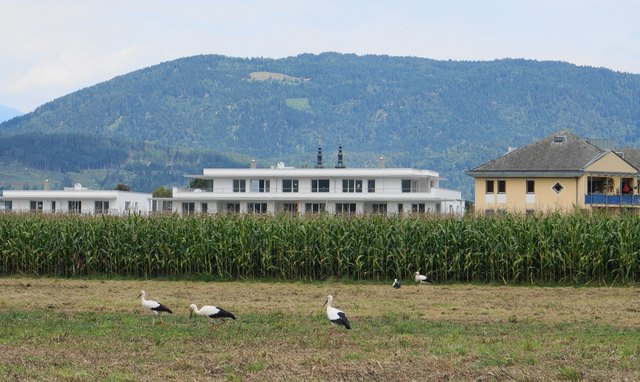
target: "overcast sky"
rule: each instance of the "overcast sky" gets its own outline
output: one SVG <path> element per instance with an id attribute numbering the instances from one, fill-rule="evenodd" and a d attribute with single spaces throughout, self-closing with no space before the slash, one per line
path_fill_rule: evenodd
<path id="1" fill-rule="evenodd" d="M 0 0 L 0 104 L 28 112 L 53 99 L 126 73 L 165 61 L 198 54 L 220 54 L 239 57 L 265 57 L 278 58 L 306 53 L 334 52 L 364 54 L 378 54 L 459 60 L 491 60 L 509 57 L 542 60 L 558 60 L 586 66 L 605 67 L 617 71 L 640 73 L 640 1 L 632 0 L 270 0 Z"/>

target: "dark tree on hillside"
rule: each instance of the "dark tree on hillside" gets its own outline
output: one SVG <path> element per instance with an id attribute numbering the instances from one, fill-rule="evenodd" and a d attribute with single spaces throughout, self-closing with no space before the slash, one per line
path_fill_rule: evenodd
<path id="1" fill-rule="evenodd" d="M 125 184 L 120 183 L 116 185 L 115 190 L 122 191 L 131 191 L 129 186 Z"/>
<path id="2" fill-rule="evenodd" d="M 171 198 L 172 196 L 172 189 L 170 188 L 166 188 L 162 186 L 159 187 L 153 191 L 152 196 L 155 198 Z"/>

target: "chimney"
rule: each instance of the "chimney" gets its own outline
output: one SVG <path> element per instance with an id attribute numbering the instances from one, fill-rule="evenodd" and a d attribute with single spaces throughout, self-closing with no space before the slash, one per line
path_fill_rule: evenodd
<path id="1" fill-rule="evenodd" d="M 252 159 L 250 163 L 250 167 L 251 169 L 255 169 L 257 168 L 256 161 L 255 159 Z"/>
<path id="2" fill-rule="evenodd" d="M 43 187 L 43 190 L 48 191 L 50 190 L 50 183 L 48 179 L 45 179 Z"/>
<path id="3" fill-rule="evenodd" d="M 377 167 L 379 168 L 383 168 L 385 167 L 384 158 L 383 156 L 380 156 L 378 160 Z"/>
<path id="4" fill-rule="evenodd" d="M 322 163 L 322 151 L 320 145 L 318 145 L 317 163 L 315 167 L 316 168 L 324 168 L 323 164 Z"/>
<path id="5" fill-rule="evenodd" d="M 338 162 L 335 168 L 345 168 L 343 161 L 342 144 L 340 143 L 339 147 L 338 158 Z"/>

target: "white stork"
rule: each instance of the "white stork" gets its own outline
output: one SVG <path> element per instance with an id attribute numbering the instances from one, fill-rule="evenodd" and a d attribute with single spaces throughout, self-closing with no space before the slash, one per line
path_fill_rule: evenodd
<path id="1" fill-rule="evenodd" d="M 333 330 L 333 325 L 340 325 L 344 326 L 348 330 L 352 328 L 347 317 L 344 312 L 336 308 L 332 307 L 333 297 L 332 295 L 328 295 L 325 304 L 322 305 L 326 305 L 326 311 L 327 317 L 330 321 L 332 323 L 331 328 L 330 335 Z"/>
<path id="2" fill-rule="evenodd" d="M 236 318 L 232 313 L 225 310 L 221 308 L 214 306 L 207 305 L 203 306 L 199 309 L 196 304 L 190 304 L 190 319 L 192 319 L 193 313 L 202 316 L 206 317 L 210 319 L 213 325 L 211 330 L 214 330 L 216 320 L 221 320 L 223 323 L 225 318 L 229 318 L 235 320 Z"/>
<path id="3" fill-rule="evenodd" d="M 397 278 L 395 278 L 393 283 L 392 286 L 394 289 L 398 289 L 401 288 L 401 285 Z"/>
<path id="4" fill-rule="evenodd" d="M 143 307 L 150 309 L 153 316 L 152 326 L 155 325 L 155 318 L 158 317 L 161 312 L 165 312 L 170 314 L 174 313 L 169 308 L 162 304 L 157 301 L 151 300 L 145 300 L 145 291 L 143 290 L 137 298 L 141 298 L 141 302 Z"/>
<path id="5" fill-rule="evenodd" d="M 422 284 L 432 284 L 432 282 L 427 276 L 423 275 L 422 276 L 419 272 L 415 272 L 414 275 L 415 281 L 417 285 Z"/>

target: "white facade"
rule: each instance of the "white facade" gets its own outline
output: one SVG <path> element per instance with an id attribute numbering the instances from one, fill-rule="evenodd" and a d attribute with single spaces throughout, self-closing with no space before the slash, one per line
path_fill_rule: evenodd
<path id="1" fill-rule="evenodd" d="M 73 187 L 66 187 L 62 190 L 5 190 L 0 198 L 0 211 L 11 212 L 71 213 L 89 214 L 108 214 L 121 215 L 133 213 L 148 214 L 152 194 L 112 190 L 92 190 L 77 184 Z"/>
<path id="2" fill-rule="evenodd" d="M 464 211 L 464 202 L 459 191 L 439 188 L 440 175 L 435 171 L 400 168 L 298 168 L 286 167 L 281 164 L 273 168 L 204 169 L 202 175 L 190 175 L 186 177 L 202 179 L 208 184 L 204 189 L 173 188 L 172 211 L 184 214 L 211 213 L 272 213 L 286 212 L 301 214 L 324 212 L 331 214 L 383 214 L 388 215 L 418 213 L 425 213 L 462 215 Z"/>

